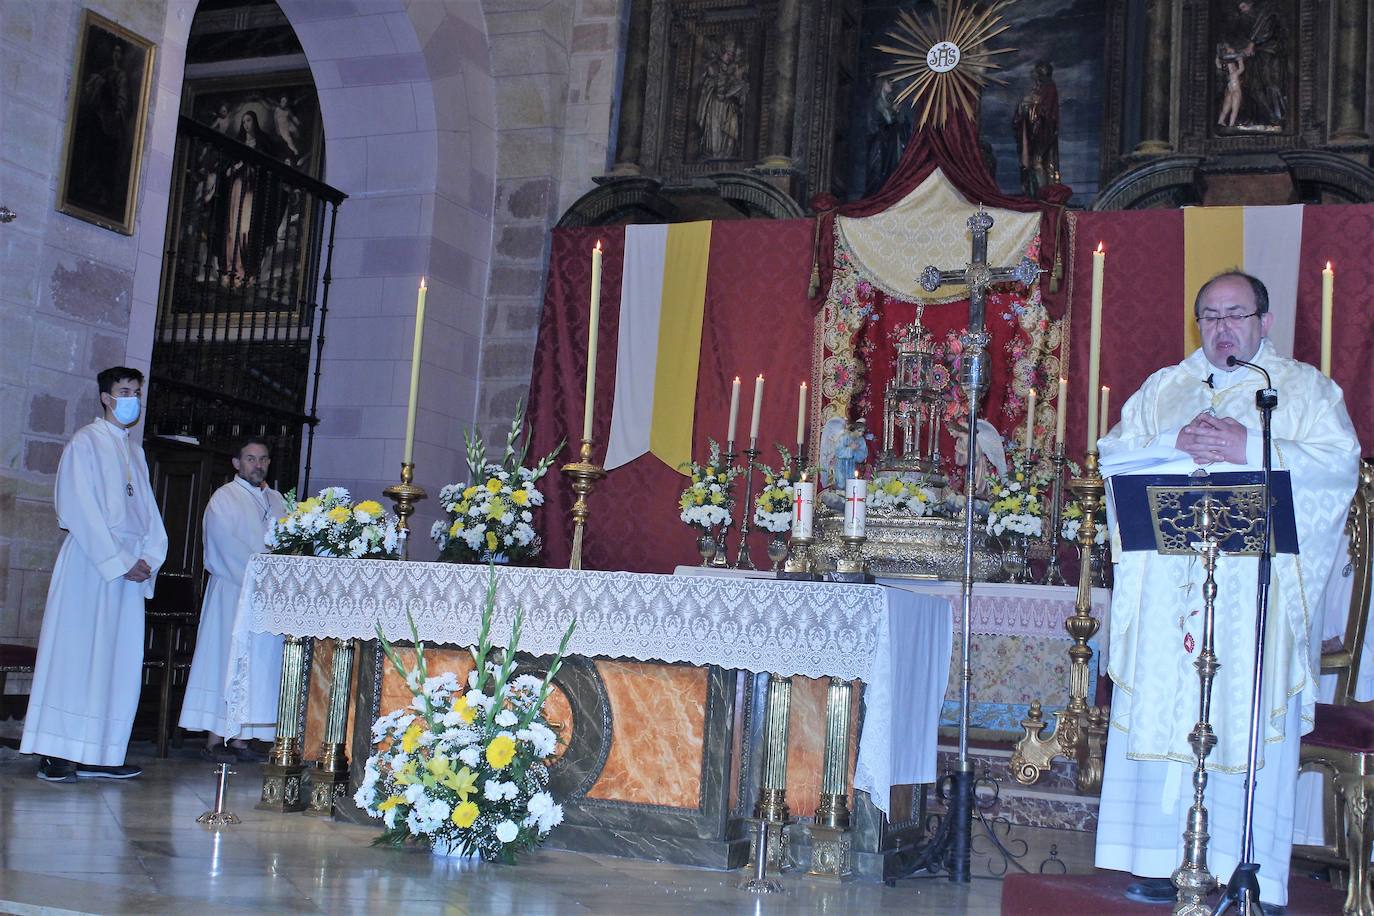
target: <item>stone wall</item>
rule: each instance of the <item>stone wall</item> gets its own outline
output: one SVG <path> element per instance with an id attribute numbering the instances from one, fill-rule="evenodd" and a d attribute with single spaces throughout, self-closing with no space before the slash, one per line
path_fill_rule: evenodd
<path id="1" fill-rule="evenodd" d="M 36 644 L 50 573 L 62 536 L 52 509 L 52 484 L 62 449 L 71 434 L 99 413 L 94 373 L 114 364 L 148 368 L 167 204 L 167 186 L 184 55 L 184 37 L 194 3 L 181 0 L 5 0 L 0 41 L 0 202 L 19 214 L 14 222 L 0 226 L 0 641 Z M 83 6 L 158 44 L 135 229 L 131 237 L 56 212 L 70 87 Z M 28 690 L 13 677 L 7 690 Z"/>

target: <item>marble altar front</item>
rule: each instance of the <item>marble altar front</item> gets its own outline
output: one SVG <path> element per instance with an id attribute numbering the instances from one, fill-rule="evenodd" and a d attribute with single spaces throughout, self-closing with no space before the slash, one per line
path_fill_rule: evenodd
<path id="1" fill-rule="evenodd" d="M 785 677 L 792 687 L 785 798 L 797 825 L 789 831 L 791 855 L 804 863 L 808 844 L 806 822 L 819 804 L 831 678 L 863 684 L 862 701 L 850 705 L 846 792 L 852 795 L 851 833 L 854 872 L 873 879 L 883 874 L 885 857 L 920 830 L 916 785 L 934 780 L 938 710 L 948 675 L 952 630 L 948 599 L 883 587 L 554 570 L 497 569 L 495 575 L 498 644 L 505 638 L 515 606 L 523 608 L 522 665 L 537 674 L 574 614 L 580 623 L 569 650 L 576 655 L 559 672 L 553 719 L 563 721 L 567 746 L 552 770 L 568 816 L 550 842 L 569 848 L 719 867 L 741 866 L 748 853 L 748 825 L 759 798 L 765 705 L 770 678 Z M 270 631 L 315 638 L 315 658 L 296 667 L 317 710 L 328 706 L 334 646 L 370 636 L 377 621 L 389 637 L 408 637 L 407 612 L 415 617 L 432 669 L 464 672 L 471 663 L 462 647 L 475 641 L 489 570 L 455 565 L 258 556 L 250 567 L 235 632 Z M 359 762 L 368 754 L 368 730 L 352 727 L 410 699 L 372 642 L 364 642 L 350 687 L 348 757 Z M 321 742 L 323 715 L 298 711 L 308 752 Z M 236 653 L 234 682 L 240 689 L 252 675 L 245 653 Z M 350 800 L 340 797 L 334 813 L 356 819 Z"/>

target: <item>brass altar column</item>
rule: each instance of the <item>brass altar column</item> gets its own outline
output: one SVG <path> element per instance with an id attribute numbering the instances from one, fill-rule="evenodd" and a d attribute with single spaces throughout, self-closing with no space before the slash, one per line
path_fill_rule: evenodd
<path id="1" fill-rule="evenodd" d="M 631 176 L 640 174 L 642 170 L 641 158 L 645 93 L 647 89 L 647 76 L 652 10 L 651 0 L 630 0 L 629 23 L 616 136 L 615 164 L 610 174 L 618 176 Z"/>
<path id="2" fill-rule="evenodd" d="M 775 81 L 769 119 L 770 123 L 766 149 L 768 156 L 759 164 L 766 169 L 787 169 L 793 165 L 792 149 L 793 125 L 795 110 L 795 91 L 801 0 L 779 0 L 776 12 L 773 62 L 775 71 Z"/>
<path id="3" fill-rule="evenodd" d="M 1172 28 L 1173 0 L 1147 0 L 1146 17 L 1146 38 L 1142 100 L 1141 139 L 1135 150 L 1135 154 L 1145 156 L 1163 155 L 1172 151 L 1170 124 L 1172 70 Z"/>
<path id="4" fill-rule="evenodd" d="M 1332 79 L 1331 84 L 1333 131 L 1330 138 L 1333 143 L 1367 143 L 1370 137 L 1366 130 L 1365 121 L 1368 76 L 1366 70 L 1368 13 L 1368 0 L 1338 0 L 1333 11 L 1336 21 L 1336 28 Z"/>
<path id="5" fill-rule="evenodd" d="M 768 823 L 767 867 L 779 871 L 788 861 L 785 827 L 790 815 L 786 800 L 787 749 L 790 721 L 791 679 L 770 673 L 766 694 L 760 793 L 753 816 Z M 751 862 L 756 860 L 757 848 L 751 850 Z"/>
<path id="6" fill-rule="evenodd" d="M 281 812 L 303 811 L 307 805 L 299 723 L 304 698 L 306 638 L 288 635 L 283 643 L 281 680 L 279 690 L 276 736 L 271 754 L 265 766 L 261 796 L 256 808 Z"/>
<path id="7" fill-rule="evenodd" d="M 812 839 L 811 865 L 807 876 L 842 879 L 852 874 L 851 856 L 850 815 L 848 804 L 848 773 L 851 702 L 852 689 L 850 682 L 831 676 L 827 693 L 826 728 L 820 799 L 810 831 Z"/>
<path id="8" fill-rule="evenodd" d="M 349 780 L 349 763 L 346 744 L 355 644 L 353 639 L 335 639 L 331 668 L 331 682 L 325 734 L 315 772 L 312 776 L 309 803 L 305 813 L 318 816 L 332 816 L 334 802 L 344 798 Z"/>

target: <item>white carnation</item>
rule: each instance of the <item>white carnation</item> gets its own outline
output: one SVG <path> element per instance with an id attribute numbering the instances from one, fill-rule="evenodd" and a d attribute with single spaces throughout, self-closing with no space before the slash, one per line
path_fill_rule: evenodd
<path id="1" fill-rule="evenodd" d="M 509 820 L 504 820 L 496 828 L 496 836 L 499 841 L 504 844 L 514 841 L 518 835 L 519 829 L 515 823 Z"/>

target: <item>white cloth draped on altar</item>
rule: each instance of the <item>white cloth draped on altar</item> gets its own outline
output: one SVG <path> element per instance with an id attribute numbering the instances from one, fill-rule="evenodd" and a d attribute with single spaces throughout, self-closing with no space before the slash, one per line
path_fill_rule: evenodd
<path id="1" fill-rule="evenodd" d="M 517 606 L 524 611 L 520 648 L 535 655 L 553 653 L 574 616 L 578 625 L 567 651 L 582 656 L 682 662 L 761 672 L 864 681 L 866 706 L 854 787 L 868 792 L 877 808 L 888 811 L 891 785 L 934 781 L 938 711 L 948 673 L 951 631 L 949 607 L 945 600 L 882 587 L 755 579 L 496 567 L 493 643 L 504 645 Z M 374 638 L 377 623 L 389 638 L 409 639 L 408 612 L 414 619 L 423 641 L 463 646 L 476 644 L 490 576 L 487 568 L 471 565 L 259 555 L 250 562 L 235 621 L 227 686 L 229 720 L 242 723 L 251 682 L 267 673 L 253 671 L 249 634 L 266 632 L 308 637 Z"/>

